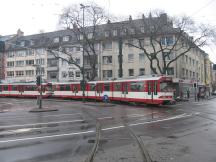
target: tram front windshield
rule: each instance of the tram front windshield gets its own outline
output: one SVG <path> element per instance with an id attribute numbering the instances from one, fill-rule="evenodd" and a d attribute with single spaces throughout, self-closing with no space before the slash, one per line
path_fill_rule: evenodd
<path id="1" fill-rule="evenodd" d="M 164 81 L 160 83 L 160 91 L 163 92 L 173 92 L 174 89 L 173 86 L 172 82 L 168 81 L 164 82 L 166 81 Z"/>

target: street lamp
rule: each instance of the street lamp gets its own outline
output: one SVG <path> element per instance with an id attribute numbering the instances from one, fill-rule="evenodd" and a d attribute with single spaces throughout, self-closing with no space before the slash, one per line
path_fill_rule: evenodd
<path id="1" fill-rule="evenodd" d="M 84 68 L 84 46 L 85 44 L 84 39 L 86 38 L 83 38 L 82 47 L 83 48 L 82 53 L 83 60 L 82 73 L 82 79 L 81 83 L 82 91 L 83 95 L 82 93 L 83 99 L 82 99 L 84 103 L 85 101 L 85 80 L 84 76 L 85 78 L 84 73 L 85 75 Z M 84 34 L 85 23 L 84 25 L 84 22 L 85 21 L 84 16 L 85 16 L 84 13 L 85 8 L 91 7 L 90 6 L 86 6 L 82 4 L 80 4 L 80 9 L 84 10 L 83 11 L 83 20 L 82 24 L 83 22 L 82 26 L 83 30 L 82 30 Z"/>

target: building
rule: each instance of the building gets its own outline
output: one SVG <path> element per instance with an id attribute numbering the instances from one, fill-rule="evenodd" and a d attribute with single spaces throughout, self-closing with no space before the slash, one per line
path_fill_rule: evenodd
<path id="1" fill-rule="evenodd" d="M 98 72 L 96 79 L 105 80 L 111 80 L 119 78 L 120 71 L 120 67 L 123 67 L 123 74 L 122 78 L 127 78 L 140 77 L 144 75 L 154 75 L 158 68 L 151 69 L 149 60 L 142 50 L 131 45 L 141 44 L 147 48 L 147 50 L 152 51 L 151 42 L 148 34 L 153 30 L 151 25 L 151 21 L 156 22 L 158 21 L 166 24 L 168 26 L 159 35 L 161 46 L 170 46 L 174 44 L 176 39 L 177 28 L 174 28 L 172 23 L 168 18 L 166 14 L 162 14 L 158 17 L 154 18 L 150 15 L 147 18 L 143 16 L 141 19 L 132 20 L 131 15 L 127 21 L 111 23 L 109 20 L 107 24 L 105 24 L 98 26 L 97 38 L 95 44 L 95 48 L 97 51 L 97 59 L 98 63 L 96 67 Z M 65 56 L 60 52 L 56 52 L 56 55 L 61 56 L 61 59 L 57 59 L 54 55 L 48 52 L 47 48 L 51 46 L 60 48 L 64 46 L 67 52 L 72 54 L 73 58 L 81 67 L 83 63 L 82 50 L 82 43 L 83 36 L 79 34 L 79 40 L 71 29 L 67 29 L 67 30 L 17 37 L 6 51 L 6 80 L 11 82 L 18 81 L 35 81 L 35 75 L 42 75 L 45 81 L 78 81 L 82 79 L 82 75 L 80 69 L 76 66 L 65 61 Z M 187 91 L 190 91 L 191 95 L 195 95 L 198 88 L 206 85 L 210 85 L 211 80 L 210 76 L 211 70 L 208 55 L 198 47 L 194 47 L 169 65 L 165 74 L 171 76 L 175 85 L 176 93 L 179 97 L 181 94 L 186 95 Z M 84 61 L 86 76 L 91 75 L 89 63 L 90 61 L 84 54 Z M 166 51 L 162 53 L 164 54 L 168 53 L 168 57 L 165 58 L 165 62 L 169 62 L 175 57 L 180 55 L 178 52 L 167 53 Z M 158 62 L 153 62 L 153 66 L 159 65 L 163 66 L 163 61 L 162 55 L 158 58 Z M 181 43 L 187 42 L 193 39 L 185 33 L 184 39 Z M 122 63 L 119 58 L 120 44 L 122 47 Z M 90 40 L 93 35 L 90 31 L 87 35 Z M 198 86 L 194 88 L 195 82 Z M 86 28 L 87 32 L 90 29 Z"/>

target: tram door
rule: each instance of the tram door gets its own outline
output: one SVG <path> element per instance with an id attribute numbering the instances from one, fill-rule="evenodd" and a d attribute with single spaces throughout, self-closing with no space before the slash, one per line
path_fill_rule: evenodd
<path id="1" fill-rule="evenodd" d="M 122 85 L 122 98 L 126 98 L 128 93 L 128 83 L 127 82 L 123 82 Z"/>
<path id="2" fill-rule="evenodd" d="M 97 98 L 101 98 L 103 91 L 103 83 L 98 83 L 96 86 L 96 96 Z"/>
<path id="3" fill-rule="evenodd" d="M 147 82 L 148 94 L 148 99 L 151 99 L 152 104 L 153 103 L 155 98 L 156 98 L 158 93 L 157 88 L 157 81 L 149 81 Z"/>

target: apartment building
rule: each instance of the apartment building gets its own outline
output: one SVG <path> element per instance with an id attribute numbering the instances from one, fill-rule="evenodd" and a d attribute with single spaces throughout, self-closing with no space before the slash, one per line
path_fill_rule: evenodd
<path id="1" fill-rule="evenodd" d="M 79 40 L 77 40 L 77 36 L 70 29 L 21 37 L 17 39 L 12 43 L 16 44 L 7 49 L 6 54 L 6 81 L 35 81 L 35 76 L 39 74 L 42 75 L 44 80 L 49 81 L 78 81 L 82 79 L 82 75 L 80 69 L 76 66 L 72 64 L 70 66 L 64 59 L 57 59 L 45 49 L 51 45 L 57 47 L 66 47 L 65 50 L 72 55 L 73 59 L 82 67 L 84 61 L 86 78 L 92 74 L 88 71 L 91 67 L 89 65 L 90 60 L 85 55 L 83 60 L 82 54 L 82 42 L 83 36 L 79 34 Z M 151 26 L 149 25 L 143 24 L 143 22 L 149 22 L 149 19 L 158 20 L 169 24 L 169 30 L 167 29 L 160 38 L 162 45 L 171 45 L 175 43 L 176 36 L 175 35 L 177 29 L 173 27 L 166 14 L 162 14 L 156 18 L 147 18 L 143 16 L 143 18 L 132 20 L 131 16 L 127 21 L 111 23 L 109 20 L 107 24 L 105 24 L 98 26 L 97 38 L 95 44 L 97 52 L 97 59 L 98 63 L 96 67 L 98 72 L 96 79 L 105 80 L 111 80 L 119 78 L 120 64 L 123 68 L 123 74 L 122 78 L 130 78 L 139 77 L 145 75 L 154 75 L 155 72 L 150 68 L 150 61 L 141 49 L 135 48 L 131 44 L 135 45 L 142 43 L 149 51 L 153 50 L 150 44 L 150 40 L 147 31 L 151 31 Z M 193 83 L 196 83 L 201 86 L 208 84 L 207 71 L 209 72 L 206 60 L 209 56 L 204 51 L 197 47 L 192 49 L 175 61 L 171 63 L 165 74 L 173 77 L 173 80 L 176 85 L 178 95 L 182 89 L 185 93 L 188 89 L 193 91 Z M 177 52 L 173 52 L 164 60 L 168 62 L 180 54 Z M 120 42 L 122 42 L 122 62 L 120 62 L 119 54 L 120 48 Z M 163 65 L 163 57 L 158 57 L 158 64 Z M 92 34 L 90 31 L 87 35 L 90 40 Z M 58 55 L 64 57 L 64 56 L 60 51 Z M 157 67 L 155 62 L 153 62 L 153 66 Z M 138 41 L 142 38 L 142 42 Z"/>

